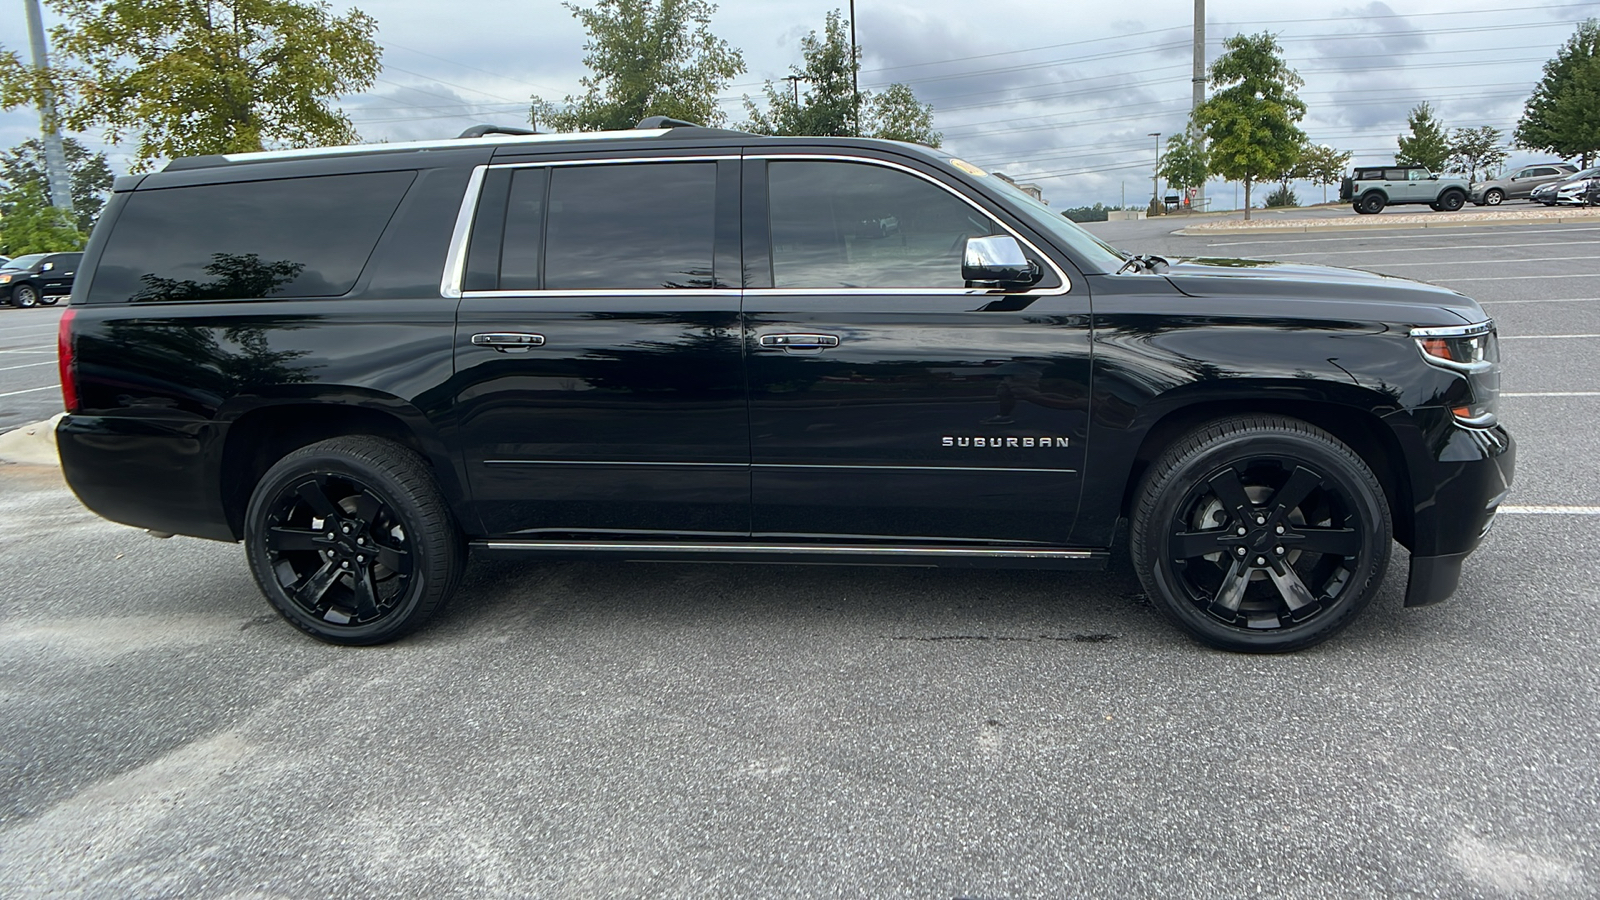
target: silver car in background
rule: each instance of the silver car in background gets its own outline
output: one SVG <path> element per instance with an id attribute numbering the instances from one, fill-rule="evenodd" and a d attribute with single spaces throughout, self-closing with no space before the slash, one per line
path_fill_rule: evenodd
<path id="1" fill-rule="evenodd" d="M 1472 186 L 1470 198 L 1475 205 L 1499 205 L 1507 200 L 1530 198 L 1536 189 L 1546 184 L 1565 181 L 1576 173 L 1577 167 L 1567 163 L 1549 163 L 1521 167 L 1507 174 Z"/>

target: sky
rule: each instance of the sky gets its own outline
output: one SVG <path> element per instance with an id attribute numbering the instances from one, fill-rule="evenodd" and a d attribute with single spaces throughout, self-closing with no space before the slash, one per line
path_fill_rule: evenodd
<path id="1" fill-rule="evenodd" d="M 857 0 L 862 89 L 903 82 L 934 109 L 934 124 L 950 154 L 1038 185 L 1054 207 L 1148 202 L 1158 139 L 1184 129 L 1191 102 L 1193 0 L 1149 0 L 1123 8 L 1073 0 Z M 1532 3 L 1527 0 L 1428 0 L 1355 3 L 1207 0 L 1207 60 L 1216 60 L 1225 36 L 1271 31 L 1306 84 L 1299 91 L 1309 110 L 1301 126 L 1313 142 L 1355 152 L 1355 164 L 1389 163 L 1410 109 L 1428 100 L 1448 127 L 1494 126 L 1510 134 L 1543 67 L 1584 19 L 1600 16 L 1600 2 Z M 446 138 L 475 123 L 526 124 L 530 95 L 557 101 L 579 91 L 586 34 L 558 0 L 362 0 L 353 4 L 332 0 L 337 13 L 355 6 L 377 19 L 384 69 L 370 92 L 339 99 L 365 141 Z M 761 98 L 763 81 L 779 79 L 799 62 L 800 39 L 837 7 L 850 14 L 846 0 L 724 0 L 710 22 L 714 33 L 742 51 L 747 69 L 721 96 L 732 127 L 746 118 L 742 97 Z M 26 108 L 0 114 L 0 146 L 13 146 L 38 133 L 37 113 Z M 24 3 L 13 0 L 0 44 L 27 55 Z M 111 147 L 93 132 L 79 138 L 107 151 L 116 172 L 126 171 L 132 146 Z M 1214 182 L 1206 188 L 1218 209 L 1238 206 L 1237 185 Z M 1321 202 L 1324 189 L 1301 183 L 1295 187 L 1302 203 Z M 1513 151 L 1511 165 L 1544 160 L 1541 154 Z"/>

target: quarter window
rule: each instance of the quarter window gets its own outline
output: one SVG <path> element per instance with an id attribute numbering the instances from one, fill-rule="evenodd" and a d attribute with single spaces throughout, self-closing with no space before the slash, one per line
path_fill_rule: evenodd
<path id="1" fill-rule="evenodd" d="M 863 163 L 777 159 L 768 166 L 773 275 L 776 288 L 964 288 L 960 270 L 966 238 L 1000 233 L 1000 227 L 989 217 L 936 184 L 893 168 Z"/>

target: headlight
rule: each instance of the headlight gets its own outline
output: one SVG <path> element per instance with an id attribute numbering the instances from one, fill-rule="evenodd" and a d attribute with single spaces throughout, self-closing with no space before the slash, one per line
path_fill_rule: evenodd
<path id="1" fill-rule="evenodd" d="M 1429 364 L 1461 373 L 1467 383 L 1470 395 L 1468 404 L 1452 406 L 1452 413 L 1461 425 L 1485 429 L 1497 423 L 1496 409 L 1499 386 L 1499 361 L 1496 329 L 1492 320 L 1470 325 L 1410 329 L 1410 335 Z"/>
<path id="2" fill-rule="evenodd" d="M 7 284 L 11 281 L 13 276 L 9 275 L 0 275 L 0 284 Z"/>

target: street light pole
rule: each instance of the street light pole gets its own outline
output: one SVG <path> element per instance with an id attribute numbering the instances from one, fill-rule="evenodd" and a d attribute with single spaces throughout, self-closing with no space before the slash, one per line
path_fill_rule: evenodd
<path id="1" fill-rule="evenodd" d="M 856 25 L 855 0 L 850 0 L 849 10 L 850 14 L 852 66 L 852 78 L 854 113 L 854 126 L 855 136 L 861 136 L 860 97 L 858 74 L 859 70 L 859 60 L 856 36 Z"/>
<path id="2" fill-rule="evenodd" d="M 72 211 L 70 180 L 67 170 L 63 142 L 58 129 L 57 115 L 53 93 L 47 90 L 41 99 L 39 109 L 41 120 L 46 179 L 50 204 L 61 210 Z M 26 0 L 27 20 L 34 66 L 42 72 L 49 67 L 47 49 L 38 0 Z"/>
<path id="3" fill-rule="evenodd" d="M 1158 212 L 1159 192 L 1160 145 L 1160 131 L 1148 135 L 1155 139 L 1155 159 L 1152 180 L 1152 195 L 1151 206 L 1152 212 Z"/>

